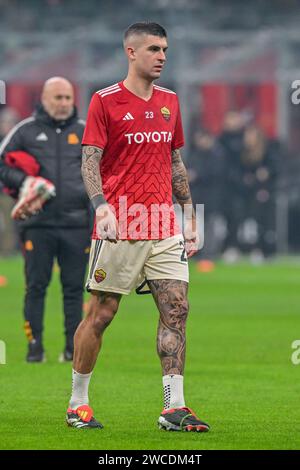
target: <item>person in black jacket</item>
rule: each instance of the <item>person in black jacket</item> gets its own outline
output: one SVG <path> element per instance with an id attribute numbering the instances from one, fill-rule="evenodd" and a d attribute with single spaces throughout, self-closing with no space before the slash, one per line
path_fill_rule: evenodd
<path id="1" fill-rule="evenodd" d="M 56 191 L 56 196 L 44 204 L 43 210 L 19 223 L 20 235 L 23 246 L 25 262 L 26 289 L 24 310 L 25 322 L 25 331 L 30 344 L 26 358 L 28 362 L 42 362 L 44 358 L 43 337 L 43 316 L 46 290 L 51 279 L 53 263 L 56 258 L 60 268 L 60 275 L 63 292 L 66 344 L 61 360 L 72 360 L 73 352 L 73 336 L 82 316 L 83 287 L 88 255 L 88 248 L 90 241 L 90 206 L 81 175 L 81 141 L 85 123 L 77 117 L 77 111 L 74 105 L 74 92 L 70 82 L 60 77 L 53 77 L 44 84 L 40 104 L 33 115 L 16 125 L 3 141 L 0 147 L 0 180 L 8 187 L 19 191 L 28 176 L 17 168 L 11 168 L 4 163 L 5 155 L 10 152 L 21 150 L 33 156 L 40 166 L 39 176 L 45 178 L 54 184 Z"/>

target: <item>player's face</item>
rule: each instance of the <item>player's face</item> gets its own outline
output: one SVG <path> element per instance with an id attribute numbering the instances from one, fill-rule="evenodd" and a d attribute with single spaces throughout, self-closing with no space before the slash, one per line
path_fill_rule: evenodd
<path id="1" fill-rule="evenodd" d="M 134 62 L 133 60 L 134 67 L 137 73 L 141 76 L 148 79 L 154 80 L 159 78 L 162 70 L 166 61 L 166 51 L 168 47 L 166 38 L 162 38 L 157 36 L 148 35 L 144 35 L 141 39 L 140 43 L 137 48 L 134 49 Z"/>
<path id="2" fill-rule="evenodd" d="M 52 83 L 45 91 L 42 98 L 42 102 L 45 109 L 52 118 L 56 120 L 64 120 L 70 117 L 73 111 L 74 103 L 74 96 L 73 89 L 70 85 L 66 84 Z"/>

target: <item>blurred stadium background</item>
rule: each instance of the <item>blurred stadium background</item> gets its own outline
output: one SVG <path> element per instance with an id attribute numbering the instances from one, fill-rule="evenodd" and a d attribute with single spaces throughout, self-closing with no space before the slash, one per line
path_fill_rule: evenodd
<path id="1" fill-rule="evenodd" d="M 239 0 L 137 0 L 128 1 L 25 0 L 0 0 L 0 79 L 6 83 L 7 93 L 6 105 L 0 105 L 0 140 L 16 122 L 34 111 L 44 81 L 52 75 L 63 75 L 74 83 L 80 115 L 84 118 L 92 92 L 122 79 L 127 71 L 121 44 L 122 33 L 129 24 L 146 19 L 159 22 L 167 28 L 169 39 L 168 63 L 159 84 L 175 90 L 180 97 L 186 137 L 185 156 L 195 203 L 205 203 L 205 246 L 195 263 L 191 263 L 191 312 L 188 330 L 188 354 L 186 377 L 189 404 L 212 424 L 212 432 L 205 436 L 182 436 L 157 433 L 155 423 L 161 402 L 160 368 L 155 353 L 156 317 L 151 299 L 132 296 L 124 301 L 120 314 L 107 334 L 103 355 L 92 383 L 93 405 L 107 426 L 100 437 L 76 435 L 63 427 L 64 412 L 70 389 L 70 365 L 56 363 L 62 344 L 59 280 L 56 272 L 47 298 L 46 335 L 47 364 L 40 366 L 24 364 L 25 341 L 22 330 L 22 299 L 24 288 L 21 256 L 12 257 L 19 249 L 9 215 L 12 203 L 6 195 L 0 194 L 0 337 L 7 344 L 7 366 L 1 370 L 2 390 L 0 408 L 5 418 L 2 428 L 2 448 L 153 449 L 299 449 L 299 374 L 290 359 L 299 326 L 299 273 L 297 260 L 300 249 L 300 107 L 291 103 L 292 82 L 300 77 L 299 33 L 300 5 L 297 0 L 258 0 L 246 3 Z M 147 407 L 143 431 L 138 429 L 135 411 Z M 202 260 L 217 262 L 217 269 L 207 275 L 198 271 L 212 271 L 213 265 Z M 231 267 L 220 261 L 240 262 Z M 26 419 L 20 420 L 26 402 Z"/>
<path id="2" fill-rule="evenodd" d="M 248 5 L 236 0 L 132 0 L 129 4 L 119 1 L 35 0 L 19 1 L 0 0 L 0 78 L 6 83 L 7 91 L 6 105 L 0 106 L 0 139 L 16 121 L 29 115 L 37 102 L 42 84 L 50 76 L 61 75 L 70 79 L 75 85 L 80 116 L 85 117 L 90 97 L 95 90 L 120 80 L 126 72 L 126 62 L 121 45 L 122 33 L 128 24 L 146 18 L 160 22 L 167 28 L 170 43 L 167 66 L 160 83 L 175 90 L 180 96 L 187 142 L 184 151 L 195 202 L 205 204 L 207 242 L 200 256 L 206 258 L 224 257 L 227 261 L 234 261 L 242 253 L 250 254 L 252 262 L 259 262 L 270 255 L 293 253 L 300 251 L 300 192 L 298 183 L 300 167 L 299 147 L 300 139 L 298 129 L 300 118 L 300 107 L 291 103 L 292 83 L 300 74 L 298 21 L 300 17 L 300 6 L 298 0 L 257 0 Z M 7 217 L 9 201 L 1 195 L 0 224 L 1 241 L 0 253 L 6 255 L 15 249 L 11 234 L 12 226 Z"/>

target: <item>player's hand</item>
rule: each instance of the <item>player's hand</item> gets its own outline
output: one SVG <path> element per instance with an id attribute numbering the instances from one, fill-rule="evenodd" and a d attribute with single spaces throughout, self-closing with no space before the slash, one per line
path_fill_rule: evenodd
<path id="1" fill-rule="evenodd" d="M 44 178 L 40 177 L 35 177 L 29 176 L 25 178 L 25 179 L 20 189 L 18 201 L 13 208 L 11 214 L 12 218 L 18 220 L 23 220 L 36 214 L 41 210 L 46 201 L 55 196 L 55 186 L 48 180 Z"/>
<path id="2" fill-rule="evenodd" d="M 97 234 L 102 238 L 100 239 L 105 239 L 114 243 L 116 243 L 118 239 L 118 224 L 113 210 L 109 204 L 101 204 L 96 211 L 96 228 Z"/>
<path id="3" fill-rule="evenodd" d="M 199 249 L 199 245 L 200 239 L 197 229 L 196 218 L 191 218 L 193 219 L 186 220 L 184 226 L 184 230 L 185 248 L 187 255 L 188 258 L 192 257 Z"/>

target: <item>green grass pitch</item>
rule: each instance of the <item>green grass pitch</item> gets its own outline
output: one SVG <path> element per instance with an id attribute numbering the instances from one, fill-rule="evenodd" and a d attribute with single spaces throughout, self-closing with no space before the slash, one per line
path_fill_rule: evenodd
<path id="1" fill-rule="evenodd" d="M 292 342 L 300 337 L 300 275 L 299 264 L 287 261 L 255 267 L 244 264 L 233 266 L 218 265 L 214 271 L 206 274 L 197 272 L 195 264 L 191 264 L 190 302 L 191 306 L 187 332 L 187 357 L 185 375 L 185 396 L 187 404 L 211 424 L 211 431 L 205 434 L 187 433 L 169 433 L 158 429 L 156 422 L 162 406 L 161 372 L 155 342 L 158 315 L 150 296 L 133 295 L 123 298 L 118 315 L 105 334 L 101 355 L 91 381 L 90 400 L 96 416 L 105 426 L 103 430 L 77 430 L 66 427 L 64 419 L 71 388 L 71 364 L 58 364 L 58 357 L 63 347 L 61 300 L 58 273 L 54 273 L 52 285 L 48 290 L 45 331 L 45 345 L 48 361 L 44 364 L 25 364 L 26 343 L 23 330 L 22 306 L 24 285 L 22 259 L 0 260 L 0 275 L 8 277 L 8 285 L 0 288 L 0 340 L 5 341 L 7 350 L 7 364 L 0 366 L 1 449 L 85 449 L 104 450 L 119 449 L 194 450 L 217 449 L 300 449 L 300 366 L 291 364 Z"/>

